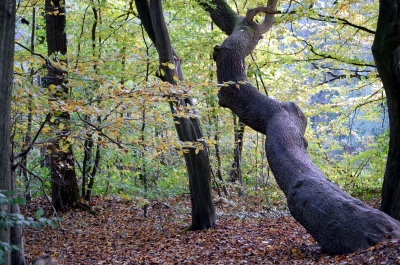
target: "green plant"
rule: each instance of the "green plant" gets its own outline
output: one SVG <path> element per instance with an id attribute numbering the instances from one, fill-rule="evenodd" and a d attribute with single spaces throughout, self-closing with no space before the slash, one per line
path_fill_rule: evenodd
<path id="1" fill-rule="evenodd" d="M 44 213 L 43 209 L 38 209 L 35 214 L 36 220 L 31 217 L 25 218 L 20 214 L 8 213 L 3 209 L 0 213 L 0 229 L 4 230 L 9 229 L 14 226 L 18 226 L 22 228 L 26 226 L 30 226 L 34 227 L 41 228 L 48 225 L 55 227 L 57 226 L 57 219 L 48 219 L 42 217 Z M 0 206 L 7 205 L 22 205 L 26 204 L 26 200 L 24 198 L 16 196 L 14 191 L 0 191 Z M 3 264 L 5 261 L 3 257 L 6 251 L 18 250 L 22 250 L 21 246 L 17 245 L 12 245 L 7 242 L 0 242 L 0 264 Z"/>

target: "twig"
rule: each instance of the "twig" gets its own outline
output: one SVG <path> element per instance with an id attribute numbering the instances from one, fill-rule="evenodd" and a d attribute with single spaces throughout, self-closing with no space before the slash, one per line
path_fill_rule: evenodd
<path id="1" fill-rule="evenodd" d="M 40 54 L 36 53 L 30 49 L 18 42 L 16 42 L 14 43 L 28 51 L 33 55 L 35 55 L 41 58 L 48 64 L 50 64 L 50 63 L 49 59 Z"/>
<path id="2" fill-rule="evenodd" d="M 26 156 L 33 147 L 37 139 L 45 124 L 50 120 L 51 114 L 47 114 L 46 118 L 42 124 L 41 125 L 34 138 L 28 147 L 25 151 L 14 156 L 13 155 L 13 160 L 18 159 L 18 158 Z"/>
<path id="3" fill-rule="evenodd" d="M 30 174 L 41 181 L 41 184 L 42 190 L 47 200 L 52 208 L 54 212 L 54 214 L 57 218 L 58 219 L 56 219 L 59 226 L 63 231 L 65 229 L 62 227 L 60 222 L 58 218 L 58 213 L 57 212 L 49 198 L 46 192 L 44 187 L 45 185 L 43 178 L 42 178 L 33 172 L 28 169 L 23 165 L 20 163 L 19 163 L 16 165 L 22 168 L 22 169 Z"/>
<path id="4" fill-rule="evenodd" d="M 102 136 L 103 136 L 113 143 L 117 145 L 120 149 L 124 149 L 125 147 L 121 145 L 122 144 L 114 140 L 110 137 L 103 133 L 101 128 L 99 128 L 95 125 L 85 120 L 78 114 L 79 119 L 88 125 L 92 127 Z"/>

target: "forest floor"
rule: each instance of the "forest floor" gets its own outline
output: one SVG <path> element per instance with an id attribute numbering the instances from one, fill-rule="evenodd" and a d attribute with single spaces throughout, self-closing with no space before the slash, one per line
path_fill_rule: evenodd
<path id="1" fill-rule="evenodd" d="M 28 265 L 43 253 L 49 254 L 59 264 L 341 264 L 400 264 L 400 240 L 389 240 L 367 249 L 348 255 L 329 256 L 321 253 L 319 247 L 310 235 L 289 214 L 284 206 L 278 204 L 274 205 L 271 201 L 254 196 L 231 199 L 216 199 L 215 204 L 217 215 L 217 228 L 213 230 L 199 231 L 187 231 L 191 222 L 190 211 L 190 200 L 187 194 L 178 197 L 151 201 L 147 218 L 143 218 L 143 211 L 138 205 L 137 201 L 129 201 L 116 197 L 96 197 L 90 204 L 99 214 L 91 214 L 86 211 L 72 209 L 68 213 L 60 214 L 64 219 L 58 228 L 47 227 L 43 229 L 29 227 L 24 229 L 25 251 Z M 35 216 L 35 211 L 40 207 L 44 208 L 47 217 L 52 217 L 51 209 L 42 197 L 21 208 L 23 216 Z M 375 206 L 377 200 L 369 202 Z"/>

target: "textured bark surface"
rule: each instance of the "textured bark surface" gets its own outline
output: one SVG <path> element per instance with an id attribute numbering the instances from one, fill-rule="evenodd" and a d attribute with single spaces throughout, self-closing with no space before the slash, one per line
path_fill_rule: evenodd
<path id="1" fill-rule="evenodd" d="M 389 150 L 387 160 L 386 168 L 382 190 L 382 210 L 398 220 L 400 220 L 400 126 L 400 35 L 400 30 L 397 23 L 400 19 L 400 5 L 399 1 L 391 0 L 381 0 L 378 23 L 372 50 L 378 71 L 385 89 L 389 116 L 390 134 Z"/>
<path id="2" fill-rule="evenodd" d="M 307 143 L 303 136 L 306 128 L 306 118 L 299 108 L 293 103 L 279 102 L 260 93 L 256 88 L 246 81 L 246 74 L 244 66 L 244 58 L 253 50 L 261 36 L 258 25 L 248 19 L 243 18 L 236 26 L 232 33 L 220 46 L 216 46 L 214 50 L 214 58 L 217 64 L 218 83 L 223 84 L 219 92 L 219 102 L 221 106 L 230 108 L 245 124 L 267 136 L 265 146 L 268 161 L 278 184 L 285 194 L 291 214 L 315 239 L 320 245 L 323 252 L 334 254 L 348 253 L 367 247 L 384 240 L 388 237 L 400 237 L 400 222 L 348 195 L 327 179 L 311 160 L 306 150 Z"/>
<path id="3" fill-rule="evenodd" d="M 188 117 L 181 117 L 178 113 L 180 109 L 190 108 L 194 106 L 192 98 L 187 95 L 174 95 L 172 96 L 180 99 L 170 101 L 170 105 L 171 111 L 174 117 L 175 127 L 180 141 L 196 143 L 200 144 L 204 150 L 199 150 L 197 154 L 194 148 L 189 148 L 184 156 L 188 173 L 192 210 L 192 223 L 190 229 L 195 230 L 201 230 L 209 228 L 215 228 L 216 224 L 215 210 L 212 202 L 211 187 L 211 171 L 207 150 L 204 141 L 198 140 L 203 138 L 199 121 L 196 116 Z M 163 81 L 174 85 L 179 80 L 183 79 L 181 68 L 181 63 L 176 53 L 172 48 L 170 41 L 169 35 L 164 18 L 161 0 L 151 0 L 150 3 L 146 0 L 136 0 L 136 6 L 143 25 L 150 38 L 156 46 L 159 57 L 159 69 L 157 76 Z M 171 69 L 165 63 L 174 63 L 175 68 Z"/>
<path id="4" fill-rule="evenodd" d="M 10 159 L 11 155 L 10 133 L 11 123 L 11 98 L 13 74 L 14 54 L 15 19 L 15 0 L 0 0 L 0 191 L 11 190 L 11 163 Z M 0 241 L 3 242 L 10 243 L 10 231 L 6 229 L 0 229 Z M 4 256 L 5 264 L 10 264 L 10 252 L 5 252 Z M 7 213 L 10 213 L 10 206 L 5 204 L 1 206 L 1 210 Z"/>
<path id="5" fill-rule="evenodd" d="M 54 132 L 57 132 L 57 139 L 52 142 L 48 152 L 48 159 L 50 163 L 50 169 L 52 185 L 52 202 L 56 210 L 64 210 L 68 207 L 73 207 L 79 200 L 79 189 L 76 176 L 74 158 L 71 145 L 65 150 L 61 146 L 68 144 L 67 136 L 69 135 L 70 127 L 70 116 L 68 112 L 53 113 L 53 120 L 50 124 Z M 46 34 L 48 49 L 48 55 L 51 56 L 57 53 L 65 55 L 67 51 L 67 40 L 65 30 L 66 19 L 65 16 L 65 5 L 64 1 L 58 1 L 54 2 L 50 0 L 45 0 L 46 10 Z M 48 88 L 51 85 L 57 86 L 63 91 L 57 90 L 52 95 L 50 100 L 58 98 L 65 98 L 69 95 L 69 90 L 65 83 L 65 71 L 52 65 L 48 65 L 47 74 L 43 79 L 43 86 Z M 58 126 L 63 123 L 63 130 L 58 132 Z M 62 61 L 66 64 L 68 62 Z"/>

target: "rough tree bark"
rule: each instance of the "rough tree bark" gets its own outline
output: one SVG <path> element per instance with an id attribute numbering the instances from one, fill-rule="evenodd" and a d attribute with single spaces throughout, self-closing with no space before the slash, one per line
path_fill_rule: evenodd
<path id="1" fill-rule="evenodd" d="M 58 131 L 56 139 L 51 144 L 48 156 L 50 167 L 52 186 L 52 202 L 56 210 L 63 210 L 67 207 L 72 207 L 79 199 L 79 190 L 76 176 L 74 158 L 72 151 L 72 147 L 68 139 L 70 131 L 70 113 L 56 111 L 52 113 L 53 118 L 50 123 L 54 132 Z M 65 13 L 65 1 L 57 1 L 45 0 L 46 11 L 46 34 L 48 50 L 48 55 L 57 58 L 57 54 L 65 55 L 67 51 L 67 39 L 65 31 L 66 20 Z M 54 65 L 47 65 L 47 75 L 43 78 L 42 85 L 49 89 L 50 100 L 67 99 L 70 89 L 66 86 L 65 71 Z M 68 64 L 64 57 L 59 60 L 65 65 Z"/>
<path id="2" fill-rule="evenodd" d="M 222 85 L 219 91 L 219 105 L 229 108 L 247 125 L 257 131 L 267 135 L 265 145 L 267 158 L 278 184 L 286 196 L 289 209 L 292 215 L 314 238 L 319 244 L 323 252 L 334 254 L 339 254 L 351 252 L 368 247 L 389 237 L 400 237 L 400 222 L 348 195 L 327 179 L 311 160 L 306 150 L 307 143 L 303 136 L 306 128 L 306 118 L 299 108 L 293 103 L 280 102 L 264 95 L 246 80 L 246 74 L 244 60 L 256 46 L 261 37 L 272 25 L 274 12 L 277 0 L 268 1 L 268 8 L 257 8 L 249 10 L 245 18 L 235 15 L 223 0 L 213 0 L 208 2 L 212 6 L 208 6 L 203 1 L 201 5 L 209 12 L 211 17 L 218 26 L 229 35 L 221 45 L 214 48 L 214 58 L 216 62 L 218 82 Z M 265 12 L 265 18 L 262 24 L 258 25 L 252 20 L 258 12 Z M 226 20 L 220 20 L 221 15 Z"/>
<path id="3" fill-rule="evenodd" d="M 11 98 L 13 74 L 14 54 L 15 19 L 15 0 L 0 0 L 0 155 L 0 191 L 6 191 L 11 190 L 11 165 L 10 161 L 11 151 L 10 137 L 11 119 Z M 10 243 L 10 231 L 7 229 L 0 229 L 0 241 L 3 242 Z M 10 214 L 10 206 L 4 203 L 0 210 Z M 10 264 L 10 253 L 6 251 L 4 254 L 5 264 Z"/>
<path id="4" fill-rule="evenodd" d="M 211 187 L 211 170 L 206 146 L 204 142 L 199 120 L 195 117 L 195 113 L 186 112 L 187 117 L 182 117 L 179 113 L 188 109 L 193 109 L 193 99 L 184 92 L 180 94 L 171 95 L 170 100 L 170 105 L 179 139 L 181 142 L 191 142 L 201 145 L 202 149 L 196 154 L 195 148 L 189 148 L 184 154 L 189 180 L 190 193 L 192 208 L 192 219 L 191 230 L 201 230 L 209 228 L 215 228 L 216 223 L 215 210 L 212 202 Z M 178 81 L 183 79 L 183 75 L 181 69 L 181 62 L 177 54 L 172 48 L 168 32 L 164 18 L 161 0 L 150 0 L 150 5 L 148 0 L 136 0 L 135 3 L 142 23 L 148 35 L 156 47 L 159 57 L 159 69 L 156 75 L 163 81 L 175 85 Z M 167 66 L 173 62 L 174 67 Z"/>
<path id="5" fill-rule="evenodd" d="M 15 174 L 13 174 L 11 167 L 11 145 L 10 141 L 11 121 L 11 101 L 13 76 L 14 58 L 15 21 L 16 2 L 12 0 L 0 0 L 0 155 L 0 190 L 3 191 L 15 190 Z M 0 230 L 0 242 L 5 242 L 14 245 L 23 246 L 21 228 L 16 226 L 10 228 Z M 23 250 L 14 250 L 11 252 L 5 251 L 4 256 L 5 264 L 26 265 Z M 1 205 L 1 210 L 7 213 L 20 214 L 19 205 Z"/>
<path id="6" fill-rule="evenodd" d="M 385 89 L 389 116 L 390 136 L 389 148 L 386 167 L 382 189 L 382 210 L 394 218 L 400 221 L 400 127 L 400 64 L 400 30 L 397 23 L 400 19 L 400 5 L 399 1 L 391 0 L 380 0 L 379 17 L 373 46 L 372 50 L 378 71 Z"/>

